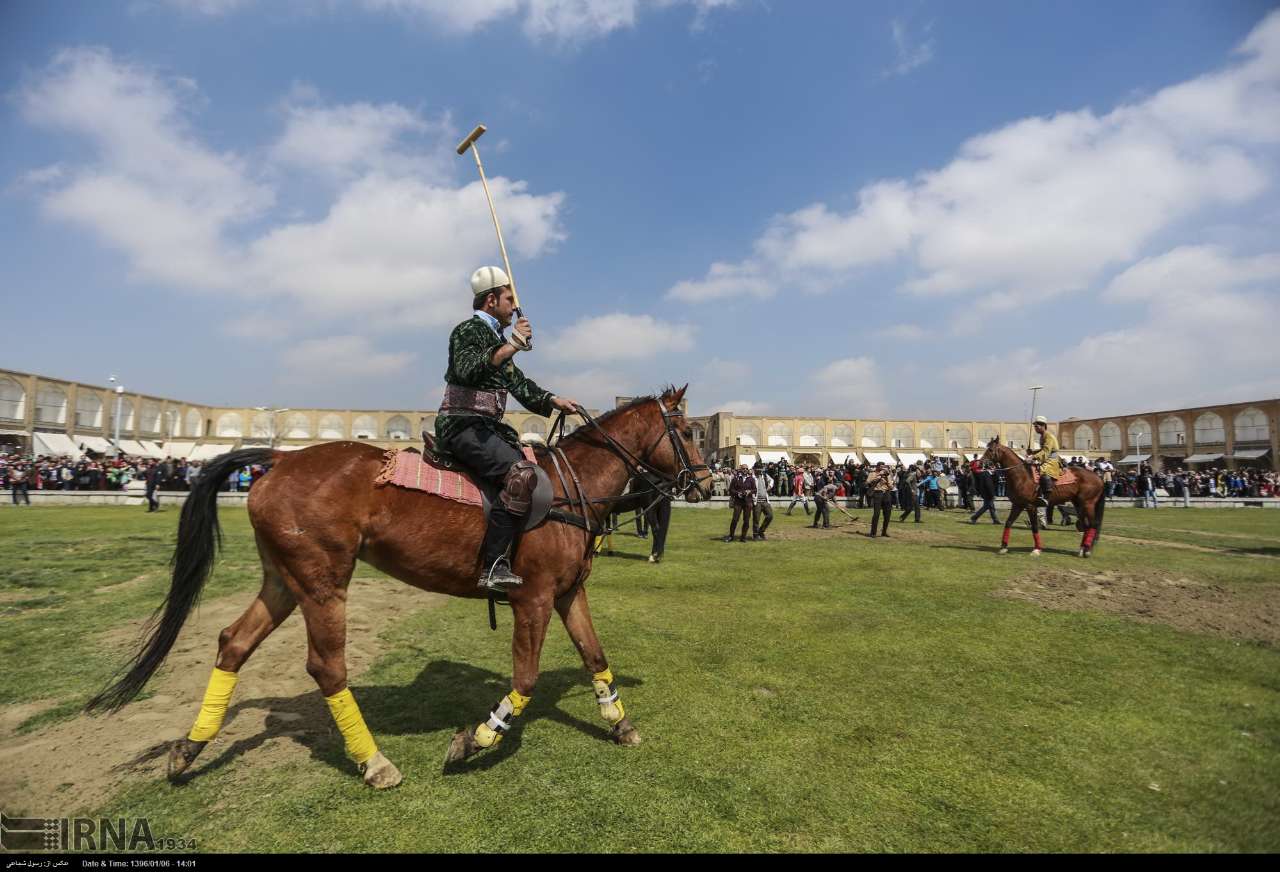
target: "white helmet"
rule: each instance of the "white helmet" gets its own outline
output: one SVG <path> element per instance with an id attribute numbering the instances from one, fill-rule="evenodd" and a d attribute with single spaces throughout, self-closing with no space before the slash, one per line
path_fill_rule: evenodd
<path id="1" fill-rule="evenodd" d="M 510 284 L 510 280 L 506 273 L 500 268 L 495 266 L 485 266 L 476 270 L 471 277 L 470 282 L 473 294 L 477 296 Z"/>
<path id="2" fill-rule="evenodd" d="M 1034 422 L 1036 424 L 1042 424 L 1047 425 L 1048 423 L 1047 418 L 1042 415 L 1036 415 Z M 474 278 L 473 281 L 474 284 Z"/>

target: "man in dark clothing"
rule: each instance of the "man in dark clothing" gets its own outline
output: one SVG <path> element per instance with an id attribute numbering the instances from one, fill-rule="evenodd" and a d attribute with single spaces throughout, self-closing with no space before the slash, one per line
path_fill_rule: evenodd
<path id="1" fill-rule="evenodd" d="M 916 494 L 919 481 L 918 467 L 912 466 L 900 473 L 898 477 L 897 489 L 899 502 L 899 506 L 902 510 L 899 520 L 901 524 L 914 511 L 915 516 L 914 523 L 921 523 L 921 506 Z"/>
<path id="2" fill-rule="evenodd" d="M 450 336 L 446 388 L 435 426 L 437 444 L 441 452 L 459 461 L 474 476 L 501 493 L 492 506 L 483 547 L 479 587 L 500 593 L 523 583 L 511 570 L 507 554 L 520 522 L 528 512 L 536 478 L 535 465 L 523 458 L 517 432 L 502 421 L 508 393 L 531 411 L 548 418 L 556 410 L 572 412 L 578 407 L 573 400 L 553 395 L 526 377 L 514 363 L 515 354 L 531 349 L 532 330 L 526 318 L 519 319 L 508 338 L 502 331 L 511 324 L 515 306 L 510 279 L 498 267 L 482 267 L 471 276 L 474 316 L 456 326 Z"/>
<path id="3" fill-rule="evenodd" d="M 161 474 L 159 465 L 153 462 L 147 468 L 145 474 L 146 496 L 148 503 L 148 513 L 157 511 L 160 505 L 156 493 Z"/>
<path id="4" fill-rule="evenodd" d="M 974 478 L 975 489 L 982 500 L 982 505 L 970 518 L 970 524 L 976 524 L 978 519 L 986 512 L 990 513 L 993 524 L 998 524 L 999 520 L 994 510 L 995 488 L 995 482 L 991 470 L 985 465 L 975 460 L 974 465 L 978 468 Z"/>
<path id="5" fill-rule="evenodd" d="M 888 538 L 887 530 L 892 510 L 892 493 L 894 489 L 893 472 L 882 462 L 878 462 L 875 469 L 869 476 L 867 482 L 873 513 L 869 536 L 875 538 L 878 520 L 883 516 L 883 524 L 881 528 L 881 537 Z"/>
<path id="6" fill-rule="evenodd" d="M 732 542 L 740 517 L 742 522 L 740 542 L 746 542 L 748 529 L 751 520 L 756 487 L 754 478 L 744 462 L 735 472 L 729 486 L 729 496 L 734 511 L 729 532 L 723 541 Z"/>
<path id="7" fill-rule="evenodd" d="M 28 471 L 15 465 L 9 469 L 9 483 L 12 490 L 12 501 L 14 505 L 19 505 L 19 495 L 25 503 L 30 507 Z"/>
<path id="8" fill-rule="evenodd" d="M 815 486 L 815 509 L 814 520 L 811 527 L 818 528 L 821 519 L 823 529 L 830 529 L 830 507 L 834 503 L 837 486 L 829 481 L 819 487 Z"/>

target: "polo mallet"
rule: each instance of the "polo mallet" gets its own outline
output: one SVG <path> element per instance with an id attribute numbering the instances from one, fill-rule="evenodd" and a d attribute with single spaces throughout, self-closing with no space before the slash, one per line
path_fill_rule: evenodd
<path id="1" fill-rule="evenodd" d="M 498 217 L 493 202 L 476 142 L 488 129 L 482 124 L 478 124 L 464 140 L 458 145 L 456 150 L 459 155 L 463 155 L 469 148 L 473 153 L 491 214 L 500 247 L 506 273 L 511 284 L 515 313 L 518 319 L 524 317 L 520 304 Z M 531 338 L 527 345 L 531 349 L 533 345 Z"/>

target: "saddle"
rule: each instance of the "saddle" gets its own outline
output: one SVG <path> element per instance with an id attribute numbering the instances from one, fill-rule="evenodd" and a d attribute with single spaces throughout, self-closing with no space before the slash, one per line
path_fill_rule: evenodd
<path id="1" fill-rule="evenodd" d="M 464 504 L 482 507 L 487 522 L 493 501 L 498 498 L 498 490 L 484 483 L 478 482 L 461 467 L 440 457 L 431 434 L 423 432 L 425 450 L 421 453 L 414 449 L 391 449 L 384 452 L 384 464 L 374 481 L 374 487 L 392 485 L 410 490 L 415 490 Z M 536 471 L 536 481 L 529 512 L 526 516 L 523 531 L 531 530 L 545 521 L 552 504 L 554 494 L 551 482 L 545 471 L 538 467 Z M 536 463 L 532 446 L 521 445 L 525 459 Z"/>

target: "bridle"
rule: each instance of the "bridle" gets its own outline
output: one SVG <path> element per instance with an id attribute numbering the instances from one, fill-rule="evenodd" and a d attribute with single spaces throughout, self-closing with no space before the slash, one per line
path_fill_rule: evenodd
<path id="1" fill-rule="evenodd" d="M 575 433 L 585 444 L 607 450 L 623 463 L 630 479 L 644 481 L 648 488 L 638 493 L 653 493 L 654 497 L 643 511 L 647 512 L 664 499 L 675 499 L 694 487 L 702 500 L 711 497 L 697 473 L 709 470 L 708 464 L 694 464 L 676 429 L 675 419 L 683 416 L 678 412 L 670 412 L 661 400 L 655 399 L 663 419 L 664 429 L 639 456 L 620 443 L 583 407 L 576 405 L 574 411 L 592 431 L 587 434 Z M 594 505 L 608 506 L 637 496 L 637 492 L 613 497 L 587 498 L 577 477 L 572 475 L 580 496 L 579 502 L 588 509 L 600 532 L 608 532 L 608 525 L 600 523 Z M 559 445 L 566 436 L 564 429 L 567 412 L 561 411 L 552 426 L 547 445 L 554 461 L 557 455 L 568 465 L 568 461 Z M 664 439 L 668 441 L 679 464 L 677 472 L 673 475 L 656 468 L 651 458 Z"/>

